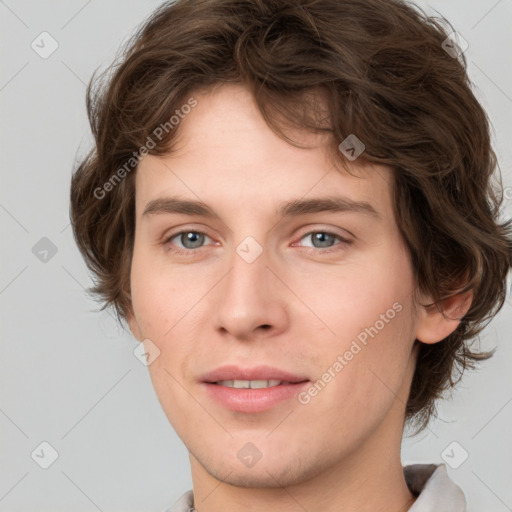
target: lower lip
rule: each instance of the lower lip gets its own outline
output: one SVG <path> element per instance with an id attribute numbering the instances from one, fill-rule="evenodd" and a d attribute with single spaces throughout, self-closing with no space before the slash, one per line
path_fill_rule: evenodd
<path id="1" fill-rule="evenodd" d="M 252 413 L 262 412 L 272 408 L 278 404 L 295 396 L 311 383 L 308 381 L 297 383 L 280 385 L 267 388 L 257 389 L 238 389 L 211 383 L 200 383 L 210 396 L 226 408 L 237 412 Z"/>

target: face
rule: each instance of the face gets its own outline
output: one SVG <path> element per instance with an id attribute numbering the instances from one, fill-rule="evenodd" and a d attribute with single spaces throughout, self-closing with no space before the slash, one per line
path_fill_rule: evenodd
<path id="1" fill-rule="evenodd" d="M 302 150 L 283 141 L 265 124 L 249 92 L 240 85 L 226 85 L 196 97 L 198 104 L 181 122 L 177 152 L 165 157 L 146 156 L 138 167 L 136 178 L 136 231 L 131 273 L 133 315 L 128 319 L 134 335 L 160 354 L 149 366 L 151 378 L 163 410 L 190 452 L 192 463 L 212 476 L 236 485 L 273 487 L 301 482 L 392 438 L 399 443 L 403 424 L 403 413 L 414 366 L 411 352 L 418 323 L 414 307 L 415 287 L 411 263 L 394 218 L 391 197 L 392 174 L 390 168 L 352 163 L 353 176 L 328 164 L 325 135 L 301 134 L 301 141 L 314 147 Z"/>

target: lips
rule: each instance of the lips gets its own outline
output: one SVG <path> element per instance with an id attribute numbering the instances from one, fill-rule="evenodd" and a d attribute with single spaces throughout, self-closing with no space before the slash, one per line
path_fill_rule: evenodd
<path id="1" fill-rule="evenodd" d="M 278 381 L 281 383 L 288 383 L 292 384 L 310 380 L 306 376 L 294 374 L 280 369 L 268 366 L 259 366 L 245 369 L 232 365 L 220 367 L 203 375 L 200 380 L 207 383 L 218 383 L 224 381 Z"/>
<path id="2" fill-rule="evenodd" d="M 201 377 L 201 386 L 207 395 L 224 408 L 232 411 L 246 413 L 259 413 L 273 408 L 284 402 L 288 402 L 301 391 L 309 385 L 310 381 L 307 377 L 268 366 L 261 366 L 244 369 L 236 366 L 223 366 L 206 374 Z"/>

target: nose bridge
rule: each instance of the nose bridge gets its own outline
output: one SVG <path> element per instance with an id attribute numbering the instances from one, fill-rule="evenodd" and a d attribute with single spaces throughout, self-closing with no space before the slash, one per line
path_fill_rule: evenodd
<path id="1" fill-rule="evenodd" d="M 247 315 L 252 308 L 259 307 L 257 303 L 263 299 L 265 289 L 268 293 L 268 279 L 272 274 L 267 267 L 268 265 L 268 257 L 263 249 L 259 255 L 254 254 L 254 247 L 247 247 L 247 243 L 242 242 L 235 250 L 230 261 L 231 269 L 227 276 L 223 293 L 223 302 L 228 303 L 230 308 L 238 309 L 240 313 Z"/>
<path id="2" fill-rule="evenodd" d="M 274 274 L 269 268 L 270 260 L 269 255 L 261 245 L 254 239 L 247 236 L 235 249 L 230 260 L 230 269 L 225 277 L 219 290 L 217 306 L 217 326 L 229 332 L 235 337 L 246 338 L 254 334 L 255 329 L 262 326 L 278 328 L 282 328 L 286 320 L 286 314 Z"/>
<path id="3" fill-rule="evenodd" d="M 257 247 L 251 240 L 244 240 L 237 246 L 231 259 L 231 270 L 229 278 L 231 290 L 242 295 L 238 298 L 245 300 L 249 297 L 257 297 L 266 285 L 266 279 L 270 273 L 267 267 L 269 262 L 268 254 L 259 243 Z M 248 290 L 252 293 L 247 294 Z"/>

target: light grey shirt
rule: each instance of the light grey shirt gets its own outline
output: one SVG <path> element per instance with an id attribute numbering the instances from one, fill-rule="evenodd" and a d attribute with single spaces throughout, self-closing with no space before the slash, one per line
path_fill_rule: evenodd
<path id="1" fill-rule="evenodd" d="M 466 512 L 466 501 L 462 491 L 449 477 L 447 473 L 445 464 L 436 465 L 432 464 L 416 464 L 403 467 L 406 482 L 410 490 L 417 498 L 415 502 L 408 512 Z M 190 490 L 183 494 L 180 498 L 174 505 L 162 512 L 195 512 L 194 506 L 193 491 Z"/>

